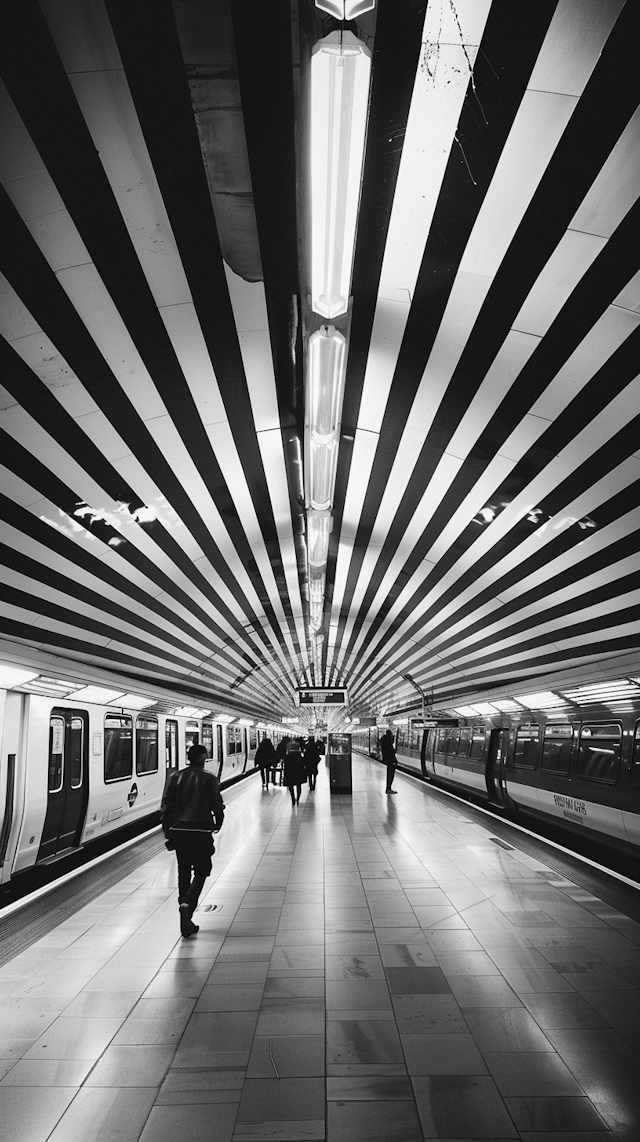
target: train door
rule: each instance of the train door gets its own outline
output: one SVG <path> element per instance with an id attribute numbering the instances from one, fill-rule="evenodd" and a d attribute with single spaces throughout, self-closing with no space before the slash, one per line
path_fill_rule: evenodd
<path id="1" fill-rule="evenodd" d="M 189 720 L 186 724 L 185 733 L 185 751 L 187 755 L 190 748 L 194 745 L 200 744 L 200 727 L 198 722 Z"/>
<path id="2" fill-rule="evenodd" d="M 165 724 L 165 763 L 167 774 L 170 772 L 179 768 L 178 721 L 173 719 L 166 719 Z"/>
<path id="3" fill-rule="evenodd" d="M 490 730 L 487 748 L 486 781 L 488 798 L 490 803 L 496 806 L 502 806 L 509 803 L 506 786 L 506 763 L 509 741 L 509 730 L 502 728 L 495 728 Z"/>
<path id="4" fill-rule="evenodd" d="M 83 829 L 88 799 L 88 716 L 86 712 L 54 708 L 50 714 L 47 807 L 37 861 L 47 860 L 68 849 L 77 846 Z"/>

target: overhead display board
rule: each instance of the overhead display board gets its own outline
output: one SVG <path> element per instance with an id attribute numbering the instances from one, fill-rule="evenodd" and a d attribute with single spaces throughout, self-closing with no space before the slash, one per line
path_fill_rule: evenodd
<path id="1" fill-rule="evenodd" d="M 297 693 L 299 706 L 346 706 L 348 702 L 347 689 L 340 689 L 319 688 L 315 689 L 298 689 Z"/>

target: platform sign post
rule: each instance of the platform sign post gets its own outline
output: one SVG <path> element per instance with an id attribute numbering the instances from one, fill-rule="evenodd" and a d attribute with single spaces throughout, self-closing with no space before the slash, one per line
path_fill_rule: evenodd
<path id="1" fill-rule="evenodd" d="M 328 740 L 328 752 L 330 783 L 330 792 L 338 794 L 352 794 L 352 788 L 351 733 L 330 733 Z"/>

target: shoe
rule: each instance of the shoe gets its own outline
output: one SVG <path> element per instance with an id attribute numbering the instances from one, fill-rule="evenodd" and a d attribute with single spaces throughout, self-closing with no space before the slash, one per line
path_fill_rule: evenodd
<path id="1" fill-rule="evenodd" d="M 195 926 L 191 923 L 191 914 L 189 904 L 184 902 L 179 905 L 180 923 L 180 927 L 181 935 L 186 938 L 193 934 L 192 930 Z"/>
<path id="2" fill-rule="evenodd" d="M 393 790 L 387 790 L 385 791 L 387 795 L 396 795 L 397 793 L 397 791 Z"/>
<path id="3" fill-rule="evenodd" d="M 188 935 L 191 936 L 196 934 L 199 930 L 199 926 L 195 924 L 191 923 L 190 924 L 190 930 Z"/>

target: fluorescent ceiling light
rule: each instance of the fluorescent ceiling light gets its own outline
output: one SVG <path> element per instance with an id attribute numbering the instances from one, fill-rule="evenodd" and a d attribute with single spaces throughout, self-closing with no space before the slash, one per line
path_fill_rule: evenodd
<path id="1" fill-rule="evenodd" d="M 307 513 L 307 530 L 308 560 L 310 567 L 319 568 L 325 566 L 328 556 L 329 538 L 331 527 L 331 516 L 329 511 L 319 512 L 314 509 L 309 509 Z"/>
<path id="2" fill-rule="evenodd" d="M 501 699 L 499 700 L 494 700 L 493 703 L 499 711 L 505 713 L 516 712 L 522 708 L 519 703 L 511 699 Z"/>
<path id="3" fill-rule="evenodd" d="M 332 504 L 337 466 L 338 454 L 337 440 L 327 442 L 317 441 L 312 432 L 309 443 L 309 497 L 312 507 L 319 511 L 325 511 L 330 509 Z"/>
<path id="4" fill-rule="evenodd" d="M 376 0 L 316 0 L 316 7 L 340 20 L 354 20 L 359 16 L 374 9 Z"/>
<path id="5" fill-rule="evenodd" d="M 13 687 L 23 685 L 38 677 L 38 672 L 3 664 L 0 667 L 0 688 L 5 689 L 10 689 Z"/>
<path id="6" fill-rule="evenodd" d="M 124 706 L 134 709 L 142 709 L 156 704 L 156 699 L 145 698 L 138 695 L 130 694 L 125 694 L 120 697 L 118 704 Z"/>
<path id="7" fill-rule="evenodd" d="M 182 706 L 174 710 L 174 714 L 187 717 L 200 718 L 205 717 L 212 712 L 208 709 L 204 709 L 191 706 Z"/>
<path id="8" fill-rule="evenodd" d="M 331 438 L 338 431 L 342 403 L 346 357 L 346 342 L 344 336 L 330 325 L 323 326 L 312 334 L 308 343 L 308 376 L 309 380 L 308 401 L 308 412 L 311 431 L 319 438 Z"/>
<path id="9" fill-rule="evenodd" d="M 66 696 L 76 701 L 99 704 L 115 704 L 116 699 L 121 699 L 122 692 L 95 686 L 86 686 Z"/>
<path id="10" fill-rule="evenodd" d="M 529 709 L 547 709 L 560 707 L 567 704 L 566 700 L 558 695 L 550 691 L 543 691 L 525 695 L 519 695 L 519 702 Z"/>
<path id="11" fill-rule="evenodd" d="M 26 692 L 40 694 L 45 696 L 58 697 L 65 697 L 79 689 L 82 684 L 76 681 L 54 679 L 40 675 L 31 681 L 19 685 L 19 689 Z"/>
<path id="12" fill-rule="evenodd" d="M 563 694 L 570 701 L 580 705 L 599 704 L 597 703 L 608 704 L 622 700 L 637 699 L 639 695 L 639 688 L 634 682 L 627 679 L 585 685 L 571 690 L 563 690 Z"/>
<path id="13" fill-rule="evenodd" d="M 231 723 L 235 720 L 234 716 L 223 714 L 221 714 L 216 717 L 216 721 L 225 724 Z"/>
<path id="14" fill-rule="evenodd" d="M 371 59 L 368 48 L 350 32 L 334 32 L 314 45 L 311 62 L 311 258 L 312 308 L 328 319 L 347 312 L 348 308 L 366 127 Z"/>
<path id="15" fill-rule="evenodd" d="M 238 719 L 236 723 L 237 725 L 242 726 L 250 727 L 254 725 L 253 721 L 246 719 Z"/>
<path id="16" fill-rule="evenodd" d="M 479 703 L 476 703 L 476 708 L 478 713 L 482 716 L 487 716 L 493 714 L 497 712 L 497 707 L 490 703 L 483 702 Z"/>
<path id="17" fill-rule="evenodd" d="M 459 715 L 465 717 L 470 717 L 477 716 L 479 712 L 478 708 L 471 706 L 463 706 L 454 709 L 454 712 Z"/>

